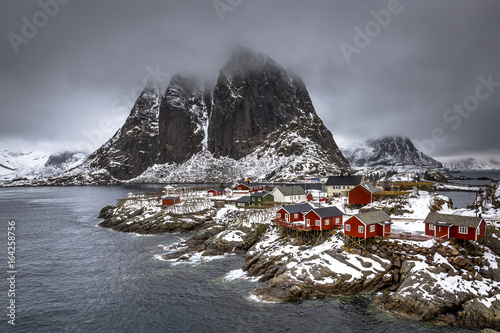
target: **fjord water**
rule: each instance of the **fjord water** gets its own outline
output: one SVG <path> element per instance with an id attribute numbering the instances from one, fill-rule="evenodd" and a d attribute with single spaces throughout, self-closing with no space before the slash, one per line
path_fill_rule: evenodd
<path id="1" fill-rule="evenodd" d="M 246 281 L 225 281 L 224 276 L 229 272 L 240 268 L 244 260 L 243 255 L 236 255 L 197 265 L 175 265 L 154 258 L 162 252 L 162 248 L 190 234 L 172 234 L 152 236 L 137 236 L 98 227 L 97 214 L 103 206 L 115 203 L 117 198 L 125 198 L 127 192 L 147 192 L 159 187 L 151 186 L 132 187 L 117 186 L 113 187 L 66 187 L 0 188 L 0 254 L 3 258 L 0 288 L 0 332 L 250 332 L 471 332 L 464 329 L 441 328 L 391 317 L 373 310 L 369 305 L 371 299 L 364 297 L 306 301 L 299 304 L 270 304 L 253 302 L 246 297 L 256 283 Z M 8 287 L 7 278 L 7 223 L 11 220 L 16 222 L 16 326 L 7 324 Z"/>

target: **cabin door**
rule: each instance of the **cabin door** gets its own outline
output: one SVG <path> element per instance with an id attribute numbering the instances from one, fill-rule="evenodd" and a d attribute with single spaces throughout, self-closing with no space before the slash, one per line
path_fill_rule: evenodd
<path id="1" fill-rule="evenodd" d="M 310 227 L 310 219 L 306 219 L 306 227 Z"/>

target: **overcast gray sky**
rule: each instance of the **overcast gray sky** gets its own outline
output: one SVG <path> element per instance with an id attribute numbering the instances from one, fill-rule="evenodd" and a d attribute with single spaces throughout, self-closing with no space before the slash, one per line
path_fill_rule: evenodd
<path id="1" fill-rule="evenodd" d="M 500 156 L 500 80 L 500 2 L 495 0 L 388 1 L 318 0 L 153 0 L 149 1 L 113 0 L 108 1 L 56 0 L 24 1 L 1 1 L 0 95 L 1 99 L 0 149 L 29 149 L 50 151 L 79 148 L 96 148 L 110 138 L 123 123 L 148 76 L 159 81 L 165 88 L 171 75 L 180 72 L 197 73 L 214 81 L 235 45 L 242 45 L 268 55 L 303 78 L 318 113 L 341 146 L 350 142 L 388 135 L 407 135 L 425 152 L 434 157 L 465 156 Z"/>

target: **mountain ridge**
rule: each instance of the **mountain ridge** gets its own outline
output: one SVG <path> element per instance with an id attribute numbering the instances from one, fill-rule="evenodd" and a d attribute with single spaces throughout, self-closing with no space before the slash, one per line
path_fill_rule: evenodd
<path id="1" fill-rule="evenodd" d="M 352 166 L 359 167 L 394 166 L 404 166 L 408 165 L 422 167 L 443 168 L 442 163 L 423 153 L 417 149 L 409 138 L 398 136 L 386 136 L 378 139 L 370 139 L 360 144 L 353 144 L 350 146 L 342 148 L 344 154 Z"/>

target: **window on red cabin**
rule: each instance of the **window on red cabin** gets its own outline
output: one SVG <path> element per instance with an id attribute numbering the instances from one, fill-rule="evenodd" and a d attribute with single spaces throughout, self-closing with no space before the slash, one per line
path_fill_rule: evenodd
<path id="1" fill-rule="evenodd" d="M 374 232 L 375 230 L 375 225 L 371 225 L 370 228 L 370 232 Z"/>
<path id="2" fill-rule="evenodd" d="M 364 227 L 363 226 L 359 226 L 358 229 L 358 233 L 363 233 L 364 231 Z"/>
<path id="3" fill-rule="evenodd" d="M 294 218 L 298 218 L 298 213 L 295 213 L 294 216 Z"/>
<path id="4" fill-rule="evenodd" d="M 480 229 L 479 226 L 476 230 L 476 233 L 479 237 L 480 233 Z"/>
<path id="5" fill-rule="evenodd" d="M 330 220 L 328 219 L 325 220 L 325 225 L 330 225 Z"/>
<path id="6" fill-rule="evenodd" d="M 321 225 L 321 221 L 320 220 L 316 220 L 315 224 L 316 222 L 316 226 L 320 226 Z"/>
<path id="7" fill-rule="evenodd" d="M 335 223 L 338 224 L 340 223 L 340 218 L 336 218 Z"/>
<path id="8" fill-rule="evenodd" d="M 429 224 L 429 230 L 435 230 L 435 225 L 431 224 Z"/>
<path id="9" fill-rule="evenodd" d="M 459 227 L 459 234 L 468 234 L 468 228 L 466 227 Z"/>
<path id="10" fill-rule="evenodd" d="M 277 213 L 277 218 L 281 218 L 281 213 Z"/>
<path id="11" fill-rule="evenodd" d="M 346 231 L 351 231 L 351 227 L 350 224 L 347 224 L 345 225 Z"/>

